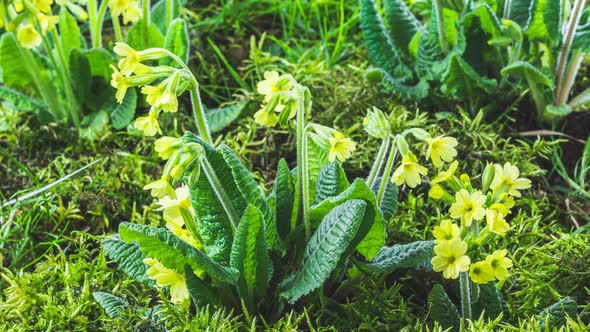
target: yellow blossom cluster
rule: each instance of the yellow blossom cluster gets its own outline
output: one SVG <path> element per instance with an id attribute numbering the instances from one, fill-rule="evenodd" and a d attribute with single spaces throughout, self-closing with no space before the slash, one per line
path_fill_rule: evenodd
<path id="1" fill-rule="evenodd" d="M 138 0 L 109 0 L 108 4 L 110 8 L 111 12 L 113 16 L 122 16 L 124 24 L 134 23 L 138 21 L 141 17 L 141 11 L 140 6 Z"/>
<path id="2" fill-rule="evenodd" d="M 448 212 L 451 219 L 458 220 L 458 225 L 447 218 L 432 230 L 435 240 L 434 256 L 431 261 L 434 271 L 442 272 L 444 277 L 450 279 L 456 279 L 461 272 L 468 272 L 471 279 L 474 283 L 485 284 L 494 280 L 505 280 L 508 275 L 508 270 L 512 265 L 512 261 L 507 257 L 508 251 L 504 249 L 495 250 L 490 254 L 484 254 L 486 246 L 494 236 L 505 236 L 511 227 L 506 219 L 515 204 L 514 198 L 522 196 L 520 191 L 531 187 L 531 180 L 521 177 L 517 167 L 509 163 L 503 165 L 495 164 L 487 164 L 481 177 L 481 189 L 473 187 L 470 178 L 467 174 L 455 175 L 458 167 L 458 162 L 453 162 L 447 170 L 441 171 L 431 181 L 430 197 L 442 200 L 450 205 Z M 456 194 L 452 195 L 448 191 L 452 191 Z"/>

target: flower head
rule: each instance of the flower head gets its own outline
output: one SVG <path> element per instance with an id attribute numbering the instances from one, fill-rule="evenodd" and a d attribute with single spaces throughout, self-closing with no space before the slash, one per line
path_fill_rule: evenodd
<path id="1" fill-rule="evenodd" d="M 158 198 L 162 198 L 166 196 L 171 196 L 175 197 L 175 191 L 170 184 L 167 177 L 164 177 L 160 179 L 148 184 L 143 187 L 144 190 L 151 190 L 151 196 Z"/>
<path id="2" fill-rule="evenodd" d="M 498 164 L 495 164 L 495 169 L 494 178 L 490 187 L 491 187 L 494 192 L 499 191 L 506 192 L 510 195 L 517 197 L 521 196 L 519 190 L 527 189 L 531 187 L 531 180 L 524 178 L 519 178 L 519 171 L 518 167 L 507 162 L 502 166 Z"/>
<path id="3" fill-rule="evenodd" d="M 511 268 L 513 265 L 512 261 L 508 258 L 506 256 L 508 252 L 505 248 L 501 250 L 495 250 L 492 254 L 487 256 L 486 260 L 492 267 L 495 278 L 501 281 L 506 279 L 508 275 L 508 268 Z"/>
<path id="4" fill-rule="evenodd" d="M 165 160 L 169 159 L 172 154 L 180 147 L 182 143 L 182 139 L 173 137 L 163 136 L 165 137 L 158 138 L 154 143 L 154 150 L 158 153 L 159 157 Z"/>
<path id="5" fill-rule="evenodd" d="M 28 49 L 32 49 L 38 47 L 42 43 L 42 39 L 40 35 L 32 24 L 21 26 L 18 30 L 17 35 L 17 39 L 21 46 Z"/>
<path id="6" fill-rule="evenodd" d="M 482 261 L 471 264 L 469 272 L 469 275 L 472 281 L 479 284 L 486 284 L 494 279 L 494 272 L 491 265 L 488 261 Z"/>
<path id="7" fill-rule="evenodd" d="M 435 243 L 439 243 L 443 241 L 448 241 L 459 236 L 460 232 L 459 226 L 453 223 L 449 220 L 443 220 L 439 226 L 435 226 L 433 232 L 434 237 L 436 238 Z"/>
<path id="8" fill-rule="evenodd" d="M 337 159 L 342 162 L 351 157 L 352 152 L 356 149 L 356 145 L 351 139 L 346 137 L 341 133 L 337 131 L 332 132 L 333 137 L 329 139 L 330 149 L 328 158 L 331 163 Z"/>
<path id="9" fill-rule="evenodd" d="M 510 227 L 504 218 L 503 214 L 489 208 L 486 212 L 486 222 L 488 230 L 494 233 L 499 235 L 504 236 Z"/>
<path id="10" fill-rule="evenodd" d="M 141 12 L 140 8 L 139 3 L 138 1 L 130 1 L 129 5 L 126 8 L 123 13 L 123 24 L 136 23 L 141 17 Z"/>
<path id="11" fill-rule="evenodd" d="M 368 134 L 376 138 L 385 139 L 389 136 L 390 132 L 390 126 L 389 122 L 383 112 L 375 107 L 373 107 L 373 111 L 368 110 L 367 116 L 363 119 L 363 125 Z"/>
<path id="12" fill-rule="evenodd" d="M 279 119 L 278 115 L 274 112 L 273 111 L 269 111 L 263 107 L 263 108 L 257 111 L 254 115 L 255 122 L 263 126 L 273 127 L 278 123 Z"/>
<path id="13" fill-rule="evenodd" d="M 486 196 L 481 193 L 481 191 L 477 191 L 470 194 L 467 190 L 461 189 L 455 196 L 456 202 L 450 207 L 449 211 L 452 218 L 458 219 L 460 218 L 463 226 L 469 227 L 473 220 L 482 220 L 487 212 L 483 207 L 486 201 Z"/>
<path id="14" fill-rule="evenodd" d="M 155 136 L 160 130 L 158 119 L 158 115 L 157 111 L 151 110 L 147 116 L 137 118 L 134 124 L 135 128 L 142 131 L 145 136 Z"/>
<path id="15" fill-rule="evenodd" d="M 192 207 L 190 199 L 190 195 L 189 190 L 187 186 L 182 186 L 174 190 L 174 194 L 172 197 L 167 195 L 161 198 L 157 203 L 160 207 L 159 210 L 164 210 L 172 208 L 178 208 L 191 209 Z"/>
<path id="16" fill-rule="evenodd" d="M 162 263 L 155 259 L 151 258 L 144 258 L 143 263 L 149 267 L 146 272 L 149 278 L 156 281 L 156 285 L 160 287 L 170 287 L 171 302 L 177 304 L 181 303 L 189 298 L 189 294 L 186 282 L 185 277 L 174 270 L 165 267 Z"/>
<path id="17" fill-rule="evenodd" d="M 278 72 L 274 71 L 268 71 L 264 73 L 264 80 L 257 84 L 257 89 L 258 93 L 264 95 L 264 101 L 269 102 L 273 95 L 281 91 L 286 91 L 290 89 L 290 84 L 285 84 L 281 79 L 281 77 Z"/>
<path id="18" fill-rule="evenodd" d="M 413 153 L 409 152 L 404 156 L 403 156 L 401 165 L 396 169 L 392 176 L 391 181 L 397 184 L 398 186 L 405 182 L 409 187 L 414 188 L 421 182 L 420 175 L 424 176 L 427 175 L 428 169 L 425 167 L 418 164 L 416 156 Z"/>
<path id="19" fill-rule="evenodd" d="M 467 243 L 459 238 L 453 238 L 452 240 L 446 241 L 442 241 L 433 248 L 436 255 L 432 258 L 431 262 L 433 266 L 433 270 L 437 272 L 443 272 L 443 277 L 450 279 L 454 279 L 458 278 L 460 272 L 469 270 L 470 258 L 465 255 L 467 248 Z"/>
<path id="20" fill-rule="evenodd" d="M 32 4 L 35 5 L 33 6 L 42 12 L 46 14 L 49 14 L 51 11 L 51 5 L 53 4 L 53 0 L 32 0 Z"/>
<path id="21" fill-rule="evenodd" d="M 45 35 L 48 30 L 50 31 L 54 29 L 56 24 L 59 22 L 59 16 L 47 15 L 40 13 L 37 15 L 37 19 L 41 28 L 42 34 Z"/>
<path id="22" fill-rule="evenodd" d="M 441 167 L 442 165 L 441 159 L 446 162 L 451 162 L 457 156 L 457 152 L 455 148 L 458 144 L 457 140 L 452 137 L 445 137 L 444 135 L 433 138 L 427 138 L 426 140 L 428 144 L 427 154 L 427 158 L 431 158 L 433 163 L 435 167 Z"/>
<path id="23" fill-rule="evenodd" d="M 128 77 L 124 76 L 114 65 L 110 65 L 113 71 L 111 78 L 111 86 L 117 89 L 116 96 L 118 103 L 122 103 L 122 102 L 125 97 L 126 93 L 130 86 L 130 82 Z"/>
<path id="24" fill-rule="evenodd" d="M 122 75 L 126 76 L 130 76 L 134 71 L 136 67 L 140 64 L 141 58 L 138 52 L 127 44 L 120 42 L 116 42 L 113 49 L 118 56 L 124 57 L 118 62 L 118 66 L 120 70 Z"/>
<path id="25" fill-rule="evenodd" d="M 448 170 L 444 171 L 440 171 L 437 176 L 432 179 L 430 183 L 435 184 L 447 181 L 451 179 L 456 171 L 458 167 L 458 161 L 453 161 L 449 166 Z"/>

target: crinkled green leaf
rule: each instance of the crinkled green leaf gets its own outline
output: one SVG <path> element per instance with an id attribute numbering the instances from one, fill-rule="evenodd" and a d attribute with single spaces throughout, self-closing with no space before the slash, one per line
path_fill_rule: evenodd
<path id="1" fill-rule="evenodd" d="M 316 204 L 330 197 L 336 196 L 342 191 L 349 187 L 349 184 L 344 173 L 344 171 L 339 163 L 335 161 L 328 164 L 323 167 L 320 172 L 317 180 L 316 187 L 315 204 Z"/>
<path id="2" fill-rule="evenodd" d="M 0 62 L 2 77 L 2 82 L 9 87 L 16 87 L 25 86 L 32 83 L 32 80 L 27 69 L 24 65 L 24 60 L 17 43 L 14 33 L 7 33 L 3 33 L 0 42 Z"/>
<path id="3" fill-rule="evenodd" d="M 369 57 L 374 66 L 382 69 L 396 79 L 405 78 L 411 76 L 411 70 L 402 62 L 401 51 L 397 49 L 390 35 L 385 26 L 382 18 L 379 14 L 375 0 L 361 0 L 360 4 L 361 6 L 360 15 L 361 27 L 365 40 L 368 49 Z"/>
<path id="4" fill-rule="evenodd" d="M 143 26 L 144 24 L 142 20 L 140 20 L 131 27 L 128 32 L 127 39 L 127 44 L 133 48 L 137 50 L 141 50 L 158 47 L 160 48 L 164 46 L 164 39 L 163 35 L 153 23 L 149 23 L 147 34 Z"/>
<path id="5" fill-rule="evenodd" d="M 397 211 L 398 203 L 398 186 L 390 181 L 387 182 L 380 207 L 383 217 L 384 221 L 387 222 L 394 216 Z M 373 184 L 372 190 L 377 197 L 379 189 L 383 177 L 379 177 Z"/>
<path id="6" fill-rule="evenodd" d="M 421 80 L 414 85 L 410 85 L 403 83 L 403 81 L 394 79 L 393 77 L 381 69 L 377 68 L 374 68 L 367 70 L 366 76 L 369 81 L 379 83 L 389 92 L 403 99 L 410 100 L 420 100 L 427 96 L 429 92 L 429 85 L 425 80 Z"/>
<path id="7" fill-rule="evenodd" d="M 468 64 L 457 55 L 452 55 L 449 66 L 443 77 L 443 82 L 442 91 L 460 100 L 474 100 L 482 93 L 491 93 L 495 91 L 497 86 L 496 80 L 482 77 Z"/>
<path id="8" fill-rule="evenodd" d="M 509 19 L 519 24 L 521 28 L 526 29 L 532 19 L 531 13 L 533 12 L 536 0 L 510 0 L 510 7 L 508 15 L 508 19 Z"/>
<path id="9" fill-rule="evenodd" d="M 14 106 L 15 109 L 22 112 L 32 112 L 37 114 L 47 112 L 46 108 L 35 100 L 31 98 L 26 96 L 19 92 L 11 89 L 4 86 L 0 86 L 0 100 L 5 101 Z"/>
<path id="10" fill-rule="evenodd" d="M 176 55 L 186 63 L 188 62 L 190 47 L 190 40 L 186 22 L 182 19 L 178 18 L 173 20 L 168 29 L 165 36 L 164 48 Z M 181 66 L 169 57 L 159 59 L 160 65 L 164 65 L 176 67 Z"/>
<path id="11" fill-rule="evenodd" d="M 212 109 L 207 110 L 206 115 L 208 122 L 210 131 L 214 133 L 222 130 L 228 126 L 239 117 L 247 104 L 247 102 L 240 102 L 242 103 L 233 104 L 228 106 Z"/>
<path id="12" fill-rule="evenodd" d="M 273 191 L 275 199 L 275 213 L 277 234 L 281 240 L 285 240 L 291 231 L 292 227 L 291 223 L 295 196 L 295 182 L 287 164 L 285 159 L 281 159 L 278 165 L 277 176 Z"/>
<path id="13" fill-rule="evenodd" d="M 79 108 L 80 108 L 87 99 L 90 98 L 91 93 L 90 89 L 91 85 L 91 71 L 88 59 L 84 50 L 77 48 L 70 49 L 69 58 L 69 66 L 71 86 Z"/>
<path id="14" fill-rule="evenodd" d="M 237 284 L 240 295 L 250 310 L 255 310 L 255 303 L 264 296 L 270 280 L 270 261 L 265 236 L 265 225 L 261 213 L 257 208 L 250 204 L 244 213 L 237 228 L 233 243 L 230 261 L 230 266 L 240 273 Z"/>
<path id="15" fill-rule="evenodd" d="M 439 284 L 435 284 L 432 289 L 428 297 L 428 301 L 430 309 L 430 315 L 432 319 L 439 323 L 443 329 L 451 329 L 451 331 L 459 331 L 460 325 L 460 318 L 459 313 L 455 305 L 451 301 L 441 285 Z"/>
<path id="16" fill-rule="evenodd" d="M 538 314 L 538 321 L 542 324 L 545 329 L 551 330 L 565 324 L 567 316 L 574 317 L 577 311 L 577 304 L 574 299 L 570 297 L 566 297 L 561 299 L 557 302 L 548 307 Z"/>
<path id="17" fill-rule="evenodd" d="M 153 286 L 153 281 L 147 276 L 146 271 L 147 270 L 146 266 L 143 262 L 145 256 L 141 251 L 137 243 L 128 243 L 116 238 L 108 238 L 102 241 L 102 248 L 107 257 L 117 263 L 119 268 L 131 278 L 148 285 Z"/>
<path id="18" fill-rule="evenodd" d="M 572 109 L 566 104 L 562 104 L 558 106 L 557 106 L 550 104 L 545 107 L 545 109 L 543 115 L 544 119 L 549 120 L 559 119 L 568 115 L 572 112 Z"/>
<path id="19" fill-rule="evenodd" d="M 187 287 L 190 295 L 193 302 L 197 308 L 201 308 L 207 306 L 207 305 L 218 306 L 222 304 L 221 298 L 217 290 L 212 287 L 209 283 L 202 280 L 193 272 L 189 265 L 185 265 L 185 275 Z"/>
<path id="20" fill-rule="evenodd" d="M 140 249 L 147 257 L 156 259 L 166 267 L 175 270 L 179 273 L 185 274 L 185 264 L 187 264 L 194 270 L 204 271 L 210 275 L 213 279 L 223 282 L 233 284 L 237 283 L 238 273 L 235 269 L 220 265 L 209 257 L 186 242 L 177 237 L 167 229 L 123 222 L 119 225 L 119 234 L 124 241 L 131 242 L 136 241 L 139 245 Z"/>
<path id="21" fill-rule="evenodd" d="M 131 89 L 127 91 L 127 92 L 122 102 L 115 105 L 110 114 L 112 126 L 116 129 L 120 129 L 124 128 L 131 123 L 134 118 L 137 104 L 137 94 L 135 89 Z"/>
<path id="22" fill-rule="evenodd" d="M 348 251 L 361 225 L 367 204 L 364 200 L 352 199 L 337 206 L 324 217 L 321 223 L 307 244 L 300 269 L 291 280 L 288 280 L 288 288 L 280 295 L 289 302 L 293 303 L 303 296 L 323 285 L 325 281 L 341 260 L 343 254 Z"/>
<path id="23" fill-rule="evenodd" d="M 310 185 L 309 192 L 310 190 L 310 204 L 313 204 L 315 197 L 315 193 L 317 180 L 320 172 L 323 166 L 329 163 L 328 156 L 328 151 L 316 143 L 313 138 L 313 134 L 308 134 L 307 139 L 307 153 L 308 173 L 308 177 Z"/>
<path id="24" fill-rule="evenodd" d="M 548 76 L 548 75 L 529 63 L 522 61 L 517 61 L 512 63 L 502 69 L 501 74 L 504 76 L 509 75 L 522 78 L 531 80 L 537 84 L 541 84 L 548 87 L 552 89 L 554 88 L 554 82 L 553 78 Z"/>
<path id="25" fill-rule="evenodd" d="M 70 51 L 73 49 L 82 48 L 82 37 L 78 23 L 76 20 L 65 7 L 62 7 L 59 17 L 59 29 L 61 40 L 62 48 L 65 56 L 68 57 L 70 56 Z"/>
<path id="26" fill-rule="evenodd" d="M 385 225 L 381 213 L 377 207 L 375 195 L 362 179 L 356 179 L 349 188 L 344 191 L 337 196 L 329 198 L 310 208 L 310 218 L 313 226 L 317 226 L 320 222 L 332 209 L 349 200 L 354 199 L 359 199 L 364 200 L 367 204 L 363 220 L 353 244 L 357 251 L 363 255 L 367 260 L 371 260 L 379 251 L 384 244 L 386 236 L 385 229 Z"/>
<path id="27" fill-rule="evenodd" d="M 391 247 L 382 247 L 378 254 L 373 259 L 370 263 L 366 263 L 362 264 L 363 269 L 375 273 L 390 273 L 401 268 L 409 268 L 416 267 L 432 257 L 433 255 L 434 241 L 418 241 L 402 245 L 395 245 Z"/>
<path id="28" fill-rule="evenodd" d="M 167 19 L 167 6 L 168 0 L 161 0 L 152 6 L 151 19 L 153 23 L 158 29 L 162 34 L 166 34 L 168 28 Z M 180 16 L 182 7 L 188 1 L 184 0 L 173 0 L 172 5 L 173 3 L 172 20 Z"/>
<path id="29" fill-rule="evenodd" d="M 474 317 L 480 317 L 482 313 L 485 313 L 484 316 L 485 317 L 492 320 L 496 318 L 503 313 L 502 304 L 502 298 L 500 292 L 494 283 L 490 282 L 490 283 L 479 285 L 479 296 L 477 300 L 473 305 L 473 311 Z"/>
<path id="30" fill-rule="evenodd" d="M 117 318 L 121 317 L 121 315 L 129 306 L 128 302 L 119 297 L 116 296 L 109 293 L 103 292 L 93 292 L 92 294 L 94 298 L 100 305 L 105 311 L 110 318 Z"/>
<path id="31" fill-rule="evenodd" d="M 91 76 L 95 77 L 96 76 L 103 78 L 105 82 L 109 82 L 112 72 L 110 65 L 115 64 L 115 60 L 111 54 L 106 50 L 102 48 L 97 48 L 86 51 L 86 56 L 88 60 L 91 72 Z"/>
<path id="32" fill-rule="evenodd" d="M 563 13 L 562 10 L 562 1 L 558 0 L 536 0 L 532 13 L 530 23 L 527 27 L 526 32 L 530 39 L 535 40 L 539 40 L 556 44 L 561 40 L 562 18 Z"/>
<path id="33" fill-rule="evenodd" d="M 384 3 L 384 16 L 388 26 L 392 41 L 396 48 L 402 50 L 405 55 L 409 55 L 409 45 L 415 34 L 420 31 L 425 29 L 409 9 L 403 0 L 387 0 L 382 3 Z"/>

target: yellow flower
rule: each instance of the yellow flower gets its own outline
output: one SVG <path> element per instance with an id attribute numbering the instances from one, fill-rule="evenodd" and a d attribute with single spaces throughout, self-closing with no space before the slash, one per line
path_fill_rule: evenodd
<path id="1" fill-rule="evenodd" d="M 434 184 L 431 188 L 429 192 L 429 197 L 430 197 L 436 200 L 441 199 L 444 195 L 444 190 L 440 185 L 436 184 Z"/>
<path id="2" fill-rule="evenodd" d="M 391 181 L 396 183 L 398 186 L 405 182 L 409 187 L 414 188 L 421 182 L 420 176 L 426 176 L 428 171 L 427 168 L 422 166 L 417 163 L 417 158 L 413 153 L 409 152 L 407 155 L 403 156 L 401 165 L 396 169 L 392 176 Z"/>
<path id="3" fill-rule="evenodd" d="M 30 25 L 21 26 L 18 30 L 17 35 L 17 39 L 21 46 L 28 49 L 32 49 L 38 47 L 42 42 L 42 38 L 33 25 L 29 24 Z"/>
<path id="4" fill-rule="evenodd" d="M 470 276 L 472 281 L 479 284 L 486 284 L 494 279 L 494 272 L 490 263 L 486 260 L 487 261 L 482 261 L 474 263 L 470 266 L 469 276 Z"/>
<path id="5" fill-rule="evenodd" d="M 451 206 L 449 210 L 451 217 L 456 219 L 460 218 L 463 226 L 468 227 L 470 226 L 473 220 L 482 220 L 487 212 L 483 207 L 486 201 L 486 196 L 479 191 L 470 194 L 467 190 L 461 189 L 455 196 L 456 202 Z"/>
<path id="6" fill-rule="evenodd" d="M 149 267 L 146 272 L 149 278 L 156 281 L 156 285 L 160 287 L 170 287 L 171 302 L 177 304 L 181 303 L 189 298 L 189 294 L 186 282 L 184 276 L 171 269 L 165 267 L 162 263 L 155 259 L 149 258 L 144 258 L 143 263 Z"/>
<path id="7" fill-rule="evenodd" d="M 175 92 L 170 89 L 166 89 L 161 95 L 158 99 L 157 104 L 156 102 L 156 107 L 163 110 L 165 112 L 175 113 L 178 109 L 178 100 Z"/>
<path id="8" fill-rule="evenodd" d="M 496 203 L 492 204 L 489 208 L 489 209 L 494 210 L 501 214 L 505 216 L 509 215 L 511 212 L 512 207 L 514 207 L 515 203 L 513 196 L 509 196 L 502 201 L 504 202 Z"/>
<path id="9" fill-rule="evenodd" d="M 22 0 L 15 0 L 13 1 L 13 5 L 14 7 L 16 12 L 19 13 L 23 11 L 24 9 L 24 5 Z"/>
<path id="10" fill-rule="evenodd" d="M 431 158 L 433 163 L 435 167 L 441 167 L 442 165 L 441 159 L 446 162 L 451 162 L 457 156 L 457 152 L 455 148 L 458 144 L 457 140 L 452 137 L 444 137 L 444 135 L 433 138 L 427 138 L 426 140 L 428 144 L 427 154 L 427 158 Z"/>
<path id="11" fill-rule="evenodd" d="M 115 53 L 123 58 L 118 62 L 118 66 L 120 70 L 122 75 L 127 76 L 131 75 L 134 71 L 136 67 L 140 64 L 141 58 L 138 52 L 128 45 L 121 42 L 116 42 L 113 49 Z"/>
<path id="12" fill-rule="evenodd" d="M 332 132 L 332 138 L 329 139 L 330 149 L 328 158 L 331 163 L 337 159 L 342 162 L 351 157 L 352 152 L 356 149 L 356 144 L 350 138 L 346 138 L 343 134 L 337 131 Z"/>
<path id="13" fill-rule="evenodd" d="M 143 190 L 151 190 L 151 194 L 153 197 L 162 198 L 166 196 L 171 196 L 175 197 L 175 191 L 169 183 L 167 176 L 148 184 L 144 186 Z"/>
<path id="14" fill-rule="evenodd" d="M 165 227 L 169 230 L 175 235 L 199 250 L 203 250 L 203 245 L 196 239 L 191 235 L 190 231 L 182 227 L 186 224 L 179 209 L 168 209 L 164 211 L 163 216 L 166 223 Z"/>
<path id="15" fill-rule="evenodd" d="M 163 85 L 160 84 L 156 86 L 147 85 L 142 87 L 140 92 L 146 95 L 146 100 L 151 106 L 155 106 L 158 100 L 162 94 L 165 88 Z"/>
<path id="16" fill-rule="evenodd" d="M 264 101 L 268 103 L 274 94 L 280 91 L 285 91 L 289 90 L 290 86 L 289 84 L 278 84 L 281 82 L 279 73 L 275 71 L 268 71 L 264 73 L 264 80 L 257 84 L 257 89 L 258 93 L 264 95 Z"/>
<path id="17" fill-rule="evenodd" d="M 129 78 L 121 74 L 118 69 L 114 65 L 110 65 L 113 71 L 111 78 L 111 86 L 117 89 L 116 94 L 116 98 L 118 103 L 122 103 L 127 91 L 130 86 Z"/>
<path id="18" fill-rule="evenodd" d="M 487 256 L 486 260 L 491 266 L 493 270 L 495 278 L 501 281 L 506 279 L 508 275 L 508 268 L 511 268 L 513 265 L 512 261 L 508 258 L 506 256 L 508 252 L 505 248 L 501 250 L 496 250 L 492 254 Z"/>
<path id="19" fill-rule="evenodd" d="M 433 270 L 437 272 L 443 272 L 443 277 L 449 279 L 454 279 L 458 278 L 460 272 L 463 272 L 469 270 L 470 258 L 464 254 L 467 252 L 467 243 L 459 238 L 453 238 L 452 240 L 446 241 L 442 241 L 435 246 L 434 251 L 436 255 L 432 258 L 431 262 L 433 266 Z"/>
<path id="20" fill-rule="evenodd" d="M 150 111 L 148 115 L 144 117 L 137 118 L 134 124 L 135 129 L 142 130 L 145 136 L 155 136 L 160 130 L 158 119 L 158 115 L 156 111 Z"/>
<path id="21" fill-rule="evenodd" d="M 182 143 L 182 139 L 178 138 L 164 136 L 158 139 L 154 143 L 154 150 L 158 153 L 159 157 L 165 160 L 169 159 L 172 154 L 179 148 Z"/>
<path id="22" fill-rule="evenodd" d="M 504 218 L 503 214 L 498 212 L 494 210 L 488 209 L 486 212 L 486 221 L 488 230 L 494 233 L 499 235 L 504 236 L 510 227 Z"/>
<path id="23" fill-rule="evenodd" d="M 33 6 L 42 12 L 46 14 L 49 14 L 51 11 L 51 5 L 53 4 L 53 0 L 32 0 L 32 4 L 35 5 Z"/>
<path id="24" fill-rule="evenodd" d="M 437 176 L 431 180 L 431 184 L 435 184 L 447 181 L 451 179 L 456 171 L 458 167 L 458 161 L 453 161 L 449 166 L 448 170 L 439 172 Z"/>
<path id="25" fill-rule="evenodd" d="M 190 195 L 189 190 L 187 186 L 182 186 L 174 190 L 175 194 L 171 196 L 167 196 L 161 197 L 157 204 L 160 206 L 159 210 L 163 210 L 173 208 L 178 208 L 191 209 L 192 207 L 190 199 Z"/>
<path id="26" fill-rule="evenodd" d="M 436 238 L 435 243 L 439 243 L 443 241 L 453 240 L 451 239 L 458 237 L 460 233 L 460 228 L 449 220 L 443 220 L 439 226 L 435 226 L 433 232 L 434 237 Z"/>
<path id="27" fill-rule="evenodd" d="M 495 192 L 499 190 L 503 192 L 506 191 L 510 195 L 517 197 L 521 196 L 519 190 L 527 189 L 531 187 L 531 180 L 524 178 L 519 178 L 519 170 L 517 166 L 511 165 L 508 161 L 503 167 L 499 164 L 495 164 L 495 171 L 494 178 L 491 185 L 492 190 Z"/>
<path id="28" fill-rule="evenodd" d="M 131 1 L 123 13 L 123 24 L 136 23 L 141 17 L 141 12 L 140 8 L 139 3 L 138 1 Z"/>
<path id="29" fill-rule="evenodd" d="M 123 13 L 132 2 L 135 2 L 132 0 L 109 0 L 108 4 L 110 8 L 111 12 L 113 16 L 119 16 L 123 14 Z"/>
<path id="30" fill-rule="evenodd" d="M 45 35 L 48 30 L 52 30 L 56 27 L 55 26 L 59 21 L 59 17 L 57 16 L 41 14 L 41 13 L 37 15 L 37 19 L 41 28 L 42 34 Z"/>
<path id="31" fill-rule="evenodd" d="M 276 113 L 271 111 L 271 112 L 267 111 L 263 106 L 263 108 L 257 111 L 254 115 L 255 122 L 263 126 L 273 127 L 278 123 L 279 119 Z"/>

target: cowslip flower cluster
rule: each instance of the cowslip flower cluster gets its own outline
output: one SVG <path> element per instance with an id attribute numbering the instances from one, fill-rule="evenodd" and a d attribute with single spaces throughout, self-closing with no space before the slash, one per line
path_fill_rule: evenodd
<path id="1" fill-rule="evenodd" d="M 116 96 L 118 102 L 122 103 L 129 88 L 140 87 L 140 92 L 146 96 L 146 101 L 151 107 L 147 116 L 137 118 L 134 124 L 135 128 L 140 130 L 147 136 L 154 136 L 161 131 L 158 120 L 160 111 L 172 113 L 177 112 L 179 105 L 177 96 L 182 95 L 193 82 L 192 75 L 185 67 L 180 69 L 168 66 L 149 66 L 144 63 L 171 55 L 166 50 L 154 48 L 138 51 L 126 44 L 120 42 L 115 44 L 114 52 L 122 58 L 118 63 L 117 67 L 111 66 L 113 73 L 111 77 L 111 85 L 117 89 Z"/>
<path id="2" fill-rule="evenodd" d="M 141 17 L 141 10 L 140 5 L 138 0 L 109 0 L 108 4 L 110 8 L 112 15 L 117 17 L 122 15 L 124 24 L 134 23 L 138 21 Z"/>
<path id="3" fill-rule="evenodd" d="M 491 254 L 485 254 L 486 245 L 490 243 L 494 236 L 505 236 L 511 227 L 505 218 L 510 215 L 515 204 L 514 198 L 521 197 L 520 191 L 531 187 L 531 180 L 521 177 L 518 168 L 510 163 L 486 165 L 482 177 L 481 188 L 477 188 L 472 185 L 470 177 L 466 174 L 456 175 L 458 164 L 455 160 L 446 170 L 441 171 L 431 181 L 430 198 L 439 199 L 450 205 L 448 212 L 452 220 L 446 219 L 432 229 L 435 240 L 434 256 L 431 261 L 434 271 L 441 272 L 446 279 L 456 279 L 461 272 L 468 272 L 470 278 L 474 283 L 483 284 L 496 280 L 505 280 L 508 276 L 508 269 L 512 266 L 512 262 L 507 256 L 509 252 L 505 249 L 494 250 Z M 453 196 L 449 191 L 455 192 Z"/>
<path id="4" fill-rule="evenodd" d="M 32 49 L 41 45 L 44 37 L 49 31 L 53 31 L 59 20 L 58 16 L 52 15 L 52 8 L 53 0 L 34 0 L 28 1 L 16 0 L 16 1 L 0 3 L 0 28 L 4 27 L 9 32 L 16 31 L 17 40 L 22 47 L 28 49 Z"/>

